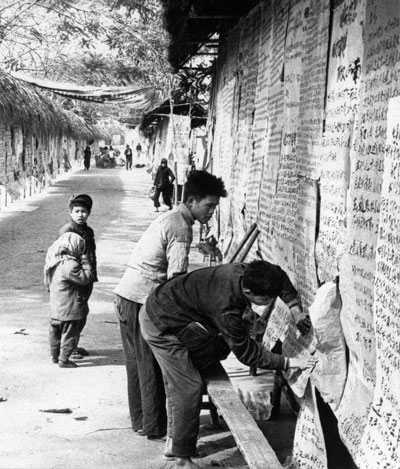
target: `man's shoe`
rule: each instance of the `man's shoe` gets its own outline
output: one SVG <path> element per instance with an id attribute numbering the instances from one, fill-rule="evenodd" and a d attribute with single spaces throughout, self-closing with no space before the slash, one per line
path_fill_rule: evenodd
<path id="1" fill-rule="evenodd" d="M 75 350 L 75 352 L 83 356 L 89 356 L 89 352 L 85 349 L 81 347 L 77 347 Z"/>
<path id="2" fill-rule="evenodd" d="M 148 434 L 147 439 L 153 441 L 165 442 L 167 438 L 166 435 L 149 435 Z"/>
<path id="3" fill-rule="evenodd" d="M 65 361 L 63 361 L 59 360 L 58 363 L 59 367 L 62 368 L 77 368 L 78 366 L 73 362 L 69 360 Z"/>
<path id="4" fill-rule="evenodd" d="M 174 461 L 176 457 L 172 452 L 166 451 L 165 451 L 162 456 L 163 459 L 167 461 Z M 196 453 L 190 457 L 194 458 L 192 459 L 198 458 L 202 458 L 206 455 L 201 453 L 196 450 Z"/>
<path id="5" fill-rule="evenodd" d="M 58 357 L 52 356 L 52 362 L 56 364 L 59 362 Z"/>
<path id="6" fill-rule="evenodd" d="M 171 452 L 165 451 L 162 456 L 163 459 L 167 461 L 174 461 L 175 459 L 175 454 L 174 454 Z"/>

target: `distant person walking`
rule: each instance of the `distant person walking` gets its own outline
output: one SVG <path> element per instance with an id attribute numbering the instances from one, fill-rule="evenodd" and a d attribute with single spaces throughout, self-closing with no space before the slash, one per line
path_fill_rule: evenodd
<path id="1" fill-rule="evenodd" d="M 88 171 L 90 167 L 91 159 L 91 149 L 89 145 L 87 145 L 84 151 L 84 169 Z"/>
<path id="2" fill-rule="evenodd" d="M 132 170 L 132 156 L 133 158 L 132 150 L 129 145 L 126 145 L 126 148 L 124 154 L 125 154 L 126 162 L 126 170 Z"/>
<path id="3" fill-rule="evenodd" d="M 110 164 L 111 168 L 114 168 L 116 166 L 115 153 L 114 149 L 113 148 L 111 144 L 109 148 L 109 152 Z"/>
<path id="4" fill-rule="evenodd" d="M 63 156 L 64 168 L 65 172 L 68 172 L 72 167 L 70 163 L 68 153 L 66 148 L 64 148 L 63 151 Z"/>
<path id="5" fill-rule="evenodd" d="M 143 168 L 145 165 L 145 164 L 141 162 L 141 157 L 142 147 L 140 143 L 141 142 L 139 142 L 136 147 L 136 151 L 137 153 L 136 158 L 136 162 L 135 167 L 139 168 Z"/>
<path id="6" fill-rule="evenodd" d="M 162 158 L 161 163 L 157 171 L 154 181 L 155 190 L 154 197 L 154 201 L 155 211 L 159 212 L 160 203 L 159 202 L 159 197 L 162 193 L 164 204 L 168 206 L 170 211 L 172 209 L 172 205 L 171 198 L 173 190 L 173 183 L 175 179 L 175 176 L 171 169 L 168 167 L 166 158 Z"/>
<path id="7" fill-rule="evenodd" d="M 142 147 L 140 143 L 138 143 L 136 147 L 137 157 L 139 159 L 141 155 Z"/>

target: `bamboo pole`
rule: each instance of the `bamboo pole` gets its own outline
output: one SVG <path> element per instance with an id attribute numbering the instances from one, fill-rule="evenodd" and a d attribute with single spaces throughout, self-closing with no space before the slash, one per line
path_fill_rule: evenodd
<path id="1" fill-rule="evenodd" d="M 254 223 L 247 232 L 234 253 L 229 261 L 229 263 L 233 263 L 246 243 L 254 232 L 256 229 L 258 232 L 256 223 Z M 253 241 L 254 242 L 255 241 L 255 237 Z"/>

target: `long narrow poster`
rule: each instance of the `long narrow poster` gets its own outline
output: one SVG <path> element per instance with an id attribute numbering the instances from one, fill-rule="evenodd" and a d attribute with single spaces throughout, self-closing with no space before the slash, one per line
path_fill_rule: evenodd
<path id="1" fill-rule="evenodd" d="M 299 117 L 300 95 L 300 85 L 304 47 L 303 21 L 304 15 L 302 14 L 304 6 L 300 0 L 292 1 L 286 17 L 281 21 L 285 28 L 284 49 L 284 60 L 282 66 L 280 79 L 282 83 L 283 98 L 282 105 L 282 112 L 283 120 L 281 130 L 279 165 L 277 176 L 276 194 L 273 202 L 272 213 L 272 225 L 271 230 L 276 243 L 274 257 L 276 262 L 285 270 L 292 273 L 292 280 L 295 281 L 294 272 L 294 255 L 293 242 L 295 238 L 295 222 L 297 211 L 297 200 L 299 181 L 297 173 L 297 155 L 296 151 L 297 135 L 297 129 Z"/>
<path id="2" fill-rule="evenodd" d="M 337 414 L 342 439 L 350 450 L 356 463 L 363 467 L 363 463 L 359 462 L 362 452 L 367 451 L 363 446 L 364 434 L 369 434 L 371 421 L 368 417 L 371 408 L 376 380 L 376 365 L 377 361 L 374 316 L 374 286 L 376 271 L 376 259 L 386 140 L 388 100 L 400 93 L 400 55 L 399 51 L 400 15 L 399 3 L 395 0 L 367 0 L 363 28 L 364 54 L 361 62 L 362 72 L 361 95 L 356 143 L 350 154 L 351 171 L 349 207 L 349 235 L 347 251 L 340 263 L 340 278 L 343 303 L 342 323 L 350 354 L 349 378 L 340 407 Z M 359 9 L 359 2 L 350 2 L 344 18 L 351 20 Z M 364 396 L 362 401 L 358 396 L 359 394 Z"/>
<path id="3" fill-rule="evenodd" d="M 321 281 L 330 281 L 338 275 L 337 259 L 345 245 L 347 230 L 347 192 L 349 187 L 350 169 L 350 149 L 355 135 L 359 98 L 362 55 L 363 54 L 362 27 L 365 14 L 365 0 L 357 1 L 357 8 L 351 7 L 355 3 L 351 0 L 346 0 L 338 3 L 333 12 L 332 25 L 331 45 L 329 53 L 329 61 L 323 142 L 319 152 L 320 180 L 320 211 L 319 232 L 316 250 L 317 254 L 318 272 Z"/>
<path id="4" fill-rule="evenodd" d="M 318 148 L 321 144 L 323 127 L 324 111 L 324 103 L 326 87 L 326 75 L 329 35 L 329 27 L 330 1 L 326 0 L 312 1 L 314 0 L 302 1 L 304 22 L 304 43 L 303 66 L 301 75 L 300 100 L 300 111 L 297 146 L 298 160 L 298 170 L 301 175 L 314 179 L 318 178 L 320 173 Z"/>
<path id="5" fill-rule="evenodd" d="M 277 261 L 275 252 L 275 248 L 272 242 L 273 238 L 273 225 L 271 217 L 271 206 L 276 193 L 277 182 L 281 149 L 281 142 L 283 122 L 283 115 L 284 91 L 282 79 L 282 72 L 284 64 L 284 51 L 286 28 L 289 11 L 289 0 L 285 0 L 279 3 L 272 1 L 272 11 L 271 56 L 269 76 L 268 113 L 268 136 L 266 142 L 268 146 L 266 150 L 268 157 L 264 162 L 263 179 L 260 197 L 260 223 L 261 231 L 259 239 L 263 257 L 273 262 Z"/>
<path id="6" fill-rule="evenodd" d="M 258 46 L 260 38 L 261 24 L 260 17 L 261 11 L 259 5 L 243 21 L 239 30 L 240 38 L 237 60 L 237 85 L 235 102 L 237 119 L 234 123 L 235 135 L 233 146 L 231 180 L 232 184 L 230 192 L 231 204 L 237 209 L 232 211 L 232 222 L 234 238 L 237 244 L 242 238 L 249 226 L 246 226 L 248 185 L 250 169 L 255 167 L 250 165 L 252 154 L 252 145 L 251 141 L 254 117 L 254 102 L 256 94 L 257 79 L 259 56 L 259 50 Z"/>
<path id="7" fill-rule="evenodd" d="M 249 223 L 258 222 L 258 227 L 262 232 L 264 228 L 262 224 L 267 214 L 260 207 L 270 207 L 270 203 L 260 203 L 260 193 L 262 184 L 264 161 L 268 159 L 267 148 L 268 124 L 268 104 L 269 66 L 271 58 L 271 4 L 269 3 L 261 6 L 261 17 L 259 43 L 258 47 L 259 53 L 256 93 L 254 105 L 254 117 L 252 141 L 252 151 L 250 160 L 249 177 L 246 195 L 246 200 L 247 218 Z"/>
<path id="8" fill-rule="evenodd" d="M 236 57 L 235 53 L 238 47 L 238 38 L 234 36 L 229 37 L 226 46 L 220 51 L 221 59 L 217 76 L 219 79 L 214 78 L 214 84 L 215 90 L 212 96 L 214 105 L 209 107 L 214 113 L 208 117 L 211 124 L 209 130 L 209 159 L 212 163 L 212 168 L 208 168 L 216 175 L 223 178 L 226 188 L 229 194 L 231 190 L 231 179 L 233 136 L 233 118 L 235 79 L 233 71 L 236 65 Z M 226 198 L 222 198 L 220 203 L 219 212 L 219 218 L 221 233 L 221 245 L 223 254 L 226 255 L 230 248 L 233 237 L 229 203 Z"/>
<path id="9" fill-rule="evenodd" d="M 376 338 L 377 354 L 377 376 L 373 402 L 368 419 L 368 426 L 361 442 L 358 460 L 364 469 L 378 469 L 400 467 L 400 451 L 399 447 L 400 431 L 400 318 L 399 314 L 400 294 L 400 236 L 398 227 L 400 226 L 400 98 L 393 98 L 389 101 L 387 131 L 387 143 L 386 147 L 377 251 L 377 267 L 375 285 L 374 321 Z"/>
<path id="10" fill-rule="evenodd" d="M 313 303 L 318 287 L 318 282 L 315 258 L 315 249 L 317 225 L 318 201 L 318 193 L 317 182 L 309 179 L 299 178 L 297 197 L 297 211 L 295 221 L 296 241 L 294 244 L 294 253 L 295 257 L 294 261 L 296 276 L 296 288 L 300 295 L 305 312 L 307 312 L 309 306 Z"/>

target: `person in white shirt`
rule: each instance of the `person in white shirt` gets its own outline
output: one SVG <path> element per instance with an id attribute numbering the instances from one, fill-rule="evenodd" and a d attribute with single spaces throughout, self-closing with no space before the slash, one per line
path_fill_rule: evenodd
<path id="1" fill-rule="evenodd" d="M 129 407 L 133 431 L 152 439 L 163 438 L 166 434 L 167 424 L 164 387 L 161 371 L 149 347 L 142 337 L 138 318 L 140 309 L 150 293 L 159 285 L 168 279 L 187 272 L 190 247 L 193 236 L 192 226 L 196 220 L 203 224 L 209 222 L 221 198 L 227 195 L 222 179 L 204 171 L 193 171 L 186 182 L 184 201 L 172 211 L 165 213 L 154 220 L 135 246 L 124 274 L 115 290 L 115 303 L 116 313 L 119 319 L 122 341 L 126 358 Z"/>
<path id="2" fill-rule="evenodd" d="M 110 164 L 111 168 L 114 168 L 116 166 L 115 153 L 114 149 L 113 148 L 111 144 L 109 148 L 109 152 Z"/>

